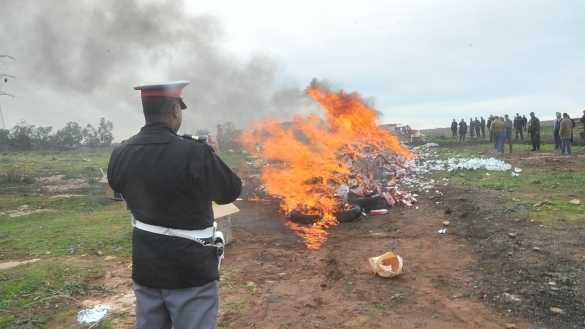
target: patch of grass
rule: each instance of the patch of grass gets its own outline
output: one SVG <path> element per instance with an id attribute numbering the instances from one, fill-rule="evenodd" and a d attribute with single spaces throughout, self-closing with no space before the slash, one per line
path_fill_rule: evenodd
<path id="1" fill-rule="evenodd" d="M 524 168 L 519 177 L 512 177 L 510 171 L 502 172 L 490 172 L 483 170 L 459 170 L 448 173 L 440 172 L 435 174 L 437 178 L 448 177 L 451 185 L 455 186 L 500 191 L 500 198 L 502 207 L 506 207 L 513 211 L 524 213 L 526 217 L 548 223 L 553 223 L 560 220 L 571 221 L 585 220 L 585 204 L 575 205 L 568 202 L 573 199 L 579 199 L 585 203 L 585 172 L 574 172 L 558 171 L 552 168 Z"/>
<path id="2" fill-rule="evenodd" d="M 100 148 L 90 149 L 82 148 L 77 150 L 63 151 L 34 151 L 8 152 L 0 153 L 0 173 L 11 173 L 28 177 L 38 177 L 56 175 L 61 174 L 67 177 L 85 177 L 89 176 L 102 177 L 99 168 L 106 169 L 109 158 L 112 148 Z"/>
<path id="3" fill-rule="evenodd" d="M 455 157 L 496 157 L 496 153 L 493 144 L 489 143 L 475 143 L 469 144 L 447 146 L 443 146 L 436 149 L 439 158 L 444 159 Z M 523 144 L 513 144 L 513 154 L 525 157 L 528 157 L 532 155 L 531 148 L 532 149 L 531 145 Z M 545 153 L 554 153 L 554 144 L 542 144 L 540 152 Z M 585 147 L 579 146 L 574 146 L 572 150 L 574 155 L 585 155 Z M 509 156 L 509 152 L 508 145 L 505 146 L 505 157 Z"/>
<path id="4" fill-rule="evenodd" d="M 116 255 L 127 256 L 130 252 L 131 228 L 129 221 L 128 212 L 122 203 L 113 203 L 104 197 L 95 198 L 85 197 L 65 199 L 51 199 L 40 197 L 27 197 L 22 200 L 11 200 L 11 204 L 22 204 L 23 200 L 33 207 L 50 209 L 55 211 L 31 214 L 26 216 L 11 218 L 6 215 L 0 217 L 0 225 L 2 232 L 0 239 L 0 259 L 14 259 L 24 257 L 54 256 L 92 254 Z"/>
<path id="5" fill-rule="evenodd" d="M 0 328 L 39 328 L 56 313 L 64 309 L 78 297 L 87 295 L 91 289 L 89 282 L 103 274 L 102 270 L 93 263 L 81 264 L 52 260 L 46 260 L 37 263 L 21 266 L 8 270 L 0 272 Z"/>

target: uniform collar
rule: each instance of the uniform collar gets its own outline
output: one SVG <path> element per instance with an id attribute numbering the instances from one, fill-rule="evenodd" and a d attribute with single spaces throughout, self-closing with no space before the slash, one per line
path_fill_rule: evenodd
<path id="1" fill-rule="evenodd" d="M 151 124 L 146 124 L 145 126 L 141 128 L 141 132 L 156 130 L 165 130 L 170 132 L 174 135 L 176 135 L 176 133 L 170 128 L 163 123 L 149 123 Z"/>
<path id="2" fill-rule="evenodd" d="M 171 129 L 165 125 L 161 123 L 154 123 L 152 124 L 148 124 L 143 127 L 142 128 L 139 133 L 129 140 L 128 144 L 140 145 L 151 144 L 166 144 L 170 143 L 173 139 L 177 137 L 176 133 Z"/>

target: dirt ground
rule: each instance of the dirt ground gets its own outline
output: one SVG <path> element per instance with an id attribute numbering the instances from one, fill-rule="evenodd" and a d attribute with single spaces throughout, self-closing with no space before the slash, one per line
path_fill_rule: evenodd
<path id="1" fill-rule="evenodd" d="M 227 328 L 475 328 L 542 328 L 521 320 L 504 316 L 482 304 L 478 291 L 480 284 L 476 281 L 473 267 L 477 262 L 470 246 L 466 241 L 451 234 L 441 235 L 436 232 L 447 218 L 441 206 L 431 201 L 423 201 L 417 209 L 394 209 L 389 215 L 369 218 L 353 223 L 340 225 L 332 229 L 330 239 L 320 251 L 307 251 L 300 240 L 284 228 L 282 220 L 275 220 L 276 208 L 266 204 L 258 214 L 258 205 L 241 203 L 242 211 L 233 221 L 237 241 L 230 248 L 225 267 L 232 286 L 222 286 L 222 325 Z M 367 259 L 391 250 L 405 259 L 405 272 L 396 279 L 384 279 L 373 275 L 370 271 Z"/>
<path id="2" fill-rule="evenodd" d="M 539 224 L 522 215 L 521 210 L 499 207 L 497 191 L 482 191 L 449 187 L 442 189 L 444 196 L 422 197 L 417 208 L 395 208 L 387 215 L 367 218 L 353 223 L 341 224 L 331 229 L 329 239 L 322 249 L 315 251 L 306 250 L 301 239 L 288 229 L 275 204 L 241 201 L 237 204 L 242 210 L 232 218 L 234 241 L 227 249 L 222 272 L 220 317 L 219 328 L 361 328 L 495 329 L 500 328 L 548 329 L 576 329 L 585 327 L 585 232 L 583 224 L 558 224 L 553 227 Z M 134 319 L 129 259 L 111 258 L 105 261 L 107 272 L 96 284 L 105 288 L 103 293 L 80 300 L 80 305 L 89 306 L 105 303 L 113 305 L 113 327 L 132 328 Z M 393 251 L 405 258 L 404 274 L 392 279 L 377 278 L 369 269 L 368 258 L 387 251 Z M 73 311 L 48 324 L 48 328 L 76 328 Z M 536 165 L 548 165 L 555 157 L 533 159 L 512 159 L 513 162 L 529 161 Z M 437 234 L 444 221 L 449 221 L 447 234 Z M 571 170 L 581 164 L 565 168 Z"/>
<path id="3" fill-rule="evenodd" d="M 393 209 L 389 215 L 369 218 L 333 228 L 327 244 L 319 251 L 306 251 L 300 238 L 287 229 L 274 204 L 240 202 L 241 211 L 232 220 L 235 241 L 229 247 L 223 269 L 221 292 L 220 328 L 431 328 L 435 329 L 474 328 L 545 328 L 495 310 L 482 302 L 482 286 L 476 274 L 477 259 L 470 244 L 455 234 L 440 235 L 436 232 L 448 218 L 442 206 L 428 200 L 419 204 L 419 209 Z M 114 294 L 103 294 L 81 301 L 82 305 L 90 306 L 102 303 L 115 304 L 113 318 L 118 326 L 130 328 L 133 322 L 132 299 L 128 262 L 120 259 L 110 259 L 108 272 L 98 283 Z M 376 277 L 369 270 L 368 257 L 380 255 L 391 249 L 405 259 L 405 271 L 401 276 L 391 279 Z M 62 317 L 47 327 L 52 328 L 65 325 Z M 458 224 L 452 223 L 448 228 L 450 232 Z"/>

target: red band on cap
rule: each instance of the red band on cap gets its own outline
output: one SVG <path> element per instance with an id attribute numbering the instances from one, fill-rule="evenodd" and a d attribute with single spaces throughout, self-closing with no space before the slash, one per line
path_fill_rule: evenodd
<path id="1" fill-rule="evenodd" d="M 182 93 L 182 90 L 142 90 L 141 92 L 141 96 L 152 96 L 171 97 L 176 97 L 180 98 Z"/>

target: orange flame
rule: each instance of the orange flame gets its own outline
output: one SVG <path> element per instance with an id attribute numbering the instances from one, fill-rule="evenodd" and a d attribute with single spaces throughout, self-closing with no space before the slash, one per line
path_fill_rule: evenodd
<path id="1" fill-rule="evenodd" d="M 334 92 L 313 81 L 307 89 L 307 94 L 320 104 L 325 113 L 324 120 L 316 115 L 296 115 L 290 123 L 278 123 L 274 121 L 264 121 L 243 132 L 241 136 L 241 142 L 247 150 L 259 156 L 266 164 L 262 169 L 261 178 L 267 192 L 281 200 L 281 209 L 287 214 L 294 210 L 307 214 L 319 214 L 320 220 L 311 226 L 304 226 L 289 222 L 289 227 L 303 237 L 308 248 L 317 250 L 327 238 L 326 228 L 337 224 L 336 215 L 341 206 L 341 201 L 336 195 L 337 188 L 351 179 L 361 179 L 352 175 L 352 162 L 358 155 L 371 150 L 392 152 L 397 155 L 409 159 L 413 157 L 409 150 L 403 147 L 396 136 L 377 126 L 377 112 L 365 103 L 358 93 Z"/>

